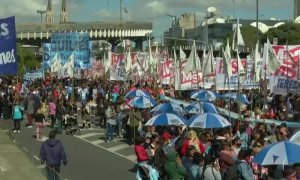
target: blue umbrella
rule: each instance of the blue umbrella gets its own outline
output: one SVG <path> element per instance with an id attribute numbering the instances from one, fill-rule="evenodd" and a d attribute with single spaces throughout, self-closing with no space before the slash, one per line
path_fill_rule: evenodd
<path id="1" fill-rule="evenodd" d="M 147 92 L 143 90 L 139 89 L 135 90 L 133 90 L 128 92 L 125 96 L 125 98 L 133 98 L 139 96 L 144 96 L 151 97 L 151 95 Z"/>
<path id="2" fill-rule="evenodd" d="M 193 99 L 195 99 L 201 101 L 207 101 L 209 102 L 214 101 L 219 98 L 220 98 L 220 95 L 218 93 L 208 90 L 198 90 L 194 92 L 193 91 L 190 97 Z"/>
<path id="3" fill-rule="evenodd" d="M 185 111 L 188 113 L 194 114 L 203 112 L 204 113 L 218 113 L 218 111 L 215 105 L 211 103 L 207 102 L 194 102 L 189 105 L 185 107 Z"/>
<path id="4" fill-rule="evenodd" d="M 171 112 L 171 113 L 175 112 L 180 114 L 184 114 L 185 112 L 181 106 L 177 104 L 171 103 L 164 103 L 160 104 L 154 107 L 150 112 L 152 112 L 156 114 L 160 113 Z"/>
<path id="5" fill-rule="evenodd" d="M 145 125 L 146 126 L 179 126 L 184 125 L 186 124 L 186 120 L 183 117 L 176 114 L 170 113 L 163 113 L 156 115 L 149 119 Z"/>
<path id="6" fill-rule="evenodd" d="M 187 124 L 189 127 L 196 128 L 210 129 L 211 128 L 221 128 L 226 127 L 231 125 L 228 121 L 228 120 L 224 118 L 224 117 L 217 114 L 209 113 L 205 113 L 200 115 L 195 115 L 188 120 Z"/>
<path id="7" fill-rule="evenodd" d="M 232 100 L 236 102 L 238 102 L 242 104 L 249 105 L 250 103 L 246 96 L 247 95 L 242 94 L 232 93 L 226 93 L 222 95 L 222 98 L 226 100 Z"/>
<path id="8" fill-rule="evenodd" d="M 157 103 L 156 104 L 155 100 L 150 97 L 144 96 L 139 96 L 141 97 L 136 97 L 129 101 L 129 105 L 133 107 L 141 108 L 144 109 L 142 108 L 147 108 L 154 107 Z"/>
<path id="9" fill-rule="evenodd" d="M 300 150 L 300 145 L 297 144 L 289 141 L 283 141 L 271 144 L 264 148 L 254 157 L 253 162 L 254 162 L 261 165 L 287 165 L 296 163 L 300 163 L 300 158 L 299 154 Z"/>

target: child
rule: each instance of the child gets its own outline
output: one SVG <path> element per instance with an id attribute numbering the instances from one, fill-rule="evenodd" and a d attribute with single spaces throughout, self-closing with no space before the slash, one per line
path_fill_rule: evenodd
<path id="1" fill-rule="evenodd" d="M 35 115 L 36 132 L 36 140 L 38 140 L 38 141 L 42 139 L 42 130 L 44 126 L 45 115 L 44 115 L 42 107 L 38 109 Z"/>

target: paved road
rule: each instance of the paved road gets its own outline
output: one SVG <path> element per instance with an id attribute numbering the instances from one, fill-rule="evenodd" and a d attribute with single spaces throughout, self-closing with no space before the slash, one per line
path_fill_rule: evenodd
<path id="1" fill-rule="evenodd" d="M 117 142 L 107 143 L 104 141 L 105 131 L 104 129 L 96 128 L 86 130 L 82 130 L 81 133 L 74 136 L 66 135 L 58 135 L 58 137 L 64 144 L 67 153 L 68 163 L 69 163 L 66 167 L 62 167 L 62 175 L 64 179 L 73 180 L 89 180 L 110 179 L 114 180 L 125 179 L 135 179 L 135 172 L 132 170 L 134 166 L 136 158 L 134 154 L 133 147 L 128 145 L 123 139 L 118 139 Z M 14 134 L 16 141 L 24 151 L 30 157 L 37 168 L 40 168 L 39 153 L 40 146 L 42 142 L 36 141 L 33 137 L 35 129 L 33 128 L 25 128 L 23 124 L 21 129 L 21 133 Z M 46 128 L 43 133 L 44 135 L 43 140 L 47 139 L 46 135 L 47 135 L 50 129 Z"/>

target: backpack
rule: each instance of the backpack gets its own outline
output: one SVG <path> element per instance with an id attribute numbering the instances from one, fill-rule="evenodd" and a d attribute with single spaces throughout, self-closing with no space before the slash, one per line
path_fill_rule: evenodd
<path id="1" fill-rule="evenodd" d="M 137 180 L 158 180 L 159 178 L 159 174 L 157 170 L 151 166 L 146 164 L 138 164 L 136 177 Z"/>
<path id="2" fill-rule="evenodd" d="M 239 162 L 236 162 L 228 168 L 224 173 L 224 180 L 239 180 L 240 174 L 239 176 L 240 172 L 238 170 L 237 166 Z"/>

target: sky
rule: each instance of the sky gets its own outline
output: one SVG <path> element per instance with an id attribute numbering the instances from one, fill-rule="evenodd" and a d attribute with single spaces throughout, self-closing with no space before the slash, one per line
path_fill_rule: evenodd
<path id="1" fill-rule="evenodd" d="M 162 36 L 163 32 L 171 26 L 172 18 L 165 15 L 169 14 L 179 17 L 184 13 L 196 13 L 196 24 L 200 24 L 206 14 L 206 9 L 212 6 L 217 8 L 217 16 L 222 17 L 234 16 L 243 19 L 255 19 L 256 15 L 256 0 L 123 0 L 124 4 L 128 10 L 128 14 L 123 14 L 123 21 L 142 21 L 153 22 L 153 35 L 156 37 Z M 69 15 L 69 20 L 73 22 L 104 21 L 119 21 L 120 17 L 119 14 L 120 0 L 67 0 Z M 35 23 L 40 23 L 40 15 L 35 11 L 46 9 L 47 0 L 1 0 L 1 4 L 5 4 L 5 6 L 0 6 L 0 18 L 15 15 L 18 24 Z M 293 16 L 293 0 L 259 0 L 259 17 L 262 19 L 270 19 L 271 17 L 281 19 L 291 19 Z M 55 16 L 54 21 L 59 22 L 59 17 L 61 4 L 61 0 L 52 0 L 53 2 Z"/>

